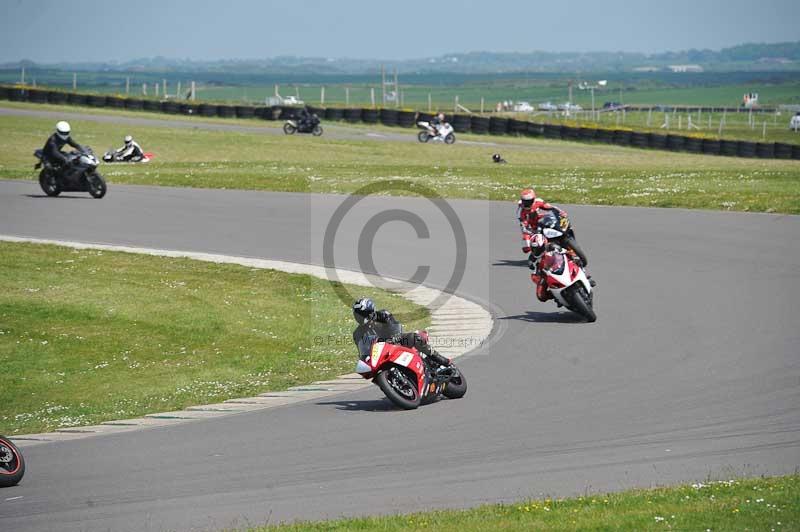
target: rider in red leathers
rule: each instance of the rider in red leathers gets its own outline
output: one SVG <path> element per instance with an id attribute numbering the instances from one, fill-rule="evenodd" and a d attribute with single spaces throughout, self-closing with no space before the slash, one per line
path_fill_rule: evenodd
<path id="1" fill-rule="evenodd" d="M 525 253 L 531 253 L 531 239 L 536 231 L 539 219 L 545 213 L 542 211 L 552 211 L 563 212 L 557 207 L 548 203 L 541 198 L 537 197 L 533 188 L 526 188 L 520 192 L 520 199 L 517 204 L 516 216 L 522 231 L 522 251 Z"/>
<path id="2" fill-rule="evenodd" d="M 542 273 L 540 267 L 540 259 L 543 257 L 548 241 L 541 233 L 537 233 L 531 236 L 530 245 L 530 253 L 528 261 L 528 267 L 532 270 L 531 279 L 536 286 L 536 294 L 538 299 L 542 302 L 546 302 L 553 297 L 547 286 L 545 277 Z"/>

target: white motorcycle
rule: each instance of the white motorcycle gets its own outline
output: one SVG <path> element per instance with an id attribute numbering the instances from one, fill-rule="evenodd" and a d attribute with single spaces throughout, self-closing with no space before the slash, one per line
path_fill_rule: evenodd
<path id="1" fill-rule="evenodd" d="M 455 142 L 454 128 L 450 124 L 445 122 L 435 126 L 426 121 L 421 121 L 416 124 L 422 128 L 418 135 L 418 140 L 423 143 L 427 143 L 429 140 L 440 141 L 446 144 L 451 144 Z"/>
<path id="2" fill-rule="evenodd" d="M 549 244 L 540 261 L 540 269 L 545 278 L 547 286 L 557 303 L 582 316 L 589 322 L 593 322 L 597 319 L 593 307 L 594 293 L 592 284 L 579 264 L 568 251 L 556 244 Z M 536 285 L 539 281 L 538 275 L 534 273 L 531 279 Z"/>

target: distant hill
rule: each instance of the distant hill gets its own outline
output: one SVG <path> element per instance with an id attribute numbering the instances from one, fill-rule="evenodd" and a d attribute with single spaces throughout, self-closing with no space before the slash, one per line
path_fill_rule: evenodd
<path id="1" fill-rule="evenodd" d="M 493 74 L 529 72 L 627 72 L 664 69 L 675 64 L 697 65 L 708 71 L 777 70 L 800 70 L 800 41 L 769 44 L 749 43 L 719 50 L 698 49 L 650 54 L 623 52 L 561 52 L 539 51 L 514 53 L 484 52 L 456 53 L 433 57 L 395 61 L 386 61 L 378 59 L 363 59 L 285 56 L 255 60 L 200 61 L 159 57 L 139 59 L 123 62 L 38 64 L 25 60 L 0 65 L 0 69 L 25 68 L 43 68 L 99 72 L 264 73 L 275 74 L 354 75 L 373 74 L 384 64 L 405 74 L 414 73 Z"/>

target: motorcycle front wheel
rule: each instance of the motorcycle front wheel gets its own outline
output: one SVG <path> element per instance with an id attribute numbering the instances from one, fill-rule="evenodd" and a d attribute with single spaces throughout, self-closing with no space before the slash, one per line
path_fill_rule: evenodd
<path id="1" fill-rule="evenodd" d="M 430 136 L 427 131 L 420 131 L 418 135 L 418 138 L 419 142 L 423 143 L 427 143 L 430 138 Z"/>
<path id="2" fill-rule="evenodd" d="M 288 123 L 287 123 L 283 126 L 283 130 L 285 134 L 290 135 L 294 134 L 296 132 L 297 128 L 292 125 Z"/>
<path id="3" fill-rule="evenodd" d="M 0 487 L 8 487 L 13 486 L 19 483 L 24 475 L 25 471 L 25 462 L 22 455 L 14 444 L 4 436 L 0 436 Z"/>
<path id="4" fill-rule="evenodd" d="M 61 187 L 54 175 L 50 171 L 42 170 L 39 176 L 39 180 L 40 186 L 47 196 L 52 197 L 58 196 L 61 192 Z"/>
<path id="5" fill-rule="evenodd" d="M 315 136 L 320 136 L 323 134 L 323 130 L 321 126 L 318 125 L 314 127 L 314 128 L 312 131 L 312 135 Z"/>
<path id="6" fill-rule="evenodd" d="M 455 373 L 446 385 L 442 394 L 449 399 L 457 399 L 462 397 L 466 394 L 467 388 L 467 383 L 466 379 L 460 370 L 459 370 L 453 366 Z"/>
<path id="7" fill-rule="evenodd" d="M 95 172 L 87 176 L 88 190 L 91 196 L 96 199 L 99 199 L 104 197 L 107 191 L 107 186 L 105 180 L 99 173 Z"/>
<path id="8" fill-rule="evenodd" d="M 381 389 L 390 401 L 400 408 L 408 410 L 415 409 L 420 405 L 421 398 L 416 383 L 404 370 L 397 366 L 393 366 L 377 374 L 375 379 L 377 384 Z"/>
<path id="9" fill-rule="evenodd" d="M 570 304 L 570 309 L 585 318 L 590 323 L 595 322 L 597 318 L 596 314 L 590 302 L 590 299 L 583 285 L 577 282 L 570 290 L 568 297 Z"/>
<path id="10" fill-rule="evenodd" d="M 452 133 L 450 133 L 445 137 L 444 142 L 447 144 L 453 144 L 455 141 L 455 135 Z"/>

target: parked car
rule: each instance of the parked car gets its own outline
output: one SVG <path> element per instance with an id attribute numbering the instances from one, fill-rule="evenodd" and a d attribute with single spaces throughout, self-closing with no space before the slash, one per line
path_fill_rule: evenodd
<path id="1" fill-rule="evenodd" d="M 300 100 L 294 96 L 289 96 L 283 97 L 283 102 L 282 100 L 283 105 L 304 105 L 304 101 Z"/>
<path id="2" fill-rule="evenodd" d="M 534 110 L 533 106 L 531 106 L 529 102 L 521 101 L 522 102 L 518 102 L 513 106 L 513 110 L 516 112 L 533 112 Z"/>
<path id="3" fill-rule="evenodd" d="M 558 107 L 554 104 L 548 101 L 539 104 L 538 109 L 542 111 L 554 111 L 558 110 Z"/>
<path id="4" fill-rule="evenodd" d="M 557 109 L 561 111 L 580 111 L 583 109 L 580 105 L 567 102 L 557 105 Z"/>
<path id="5" fill-rule="evenodd" d="M 605 102 L 603 105 L 603 109 L 608 110 L 615 110 L 620 109 L 624 107 L 621 103 L 617 102 Z"/>

